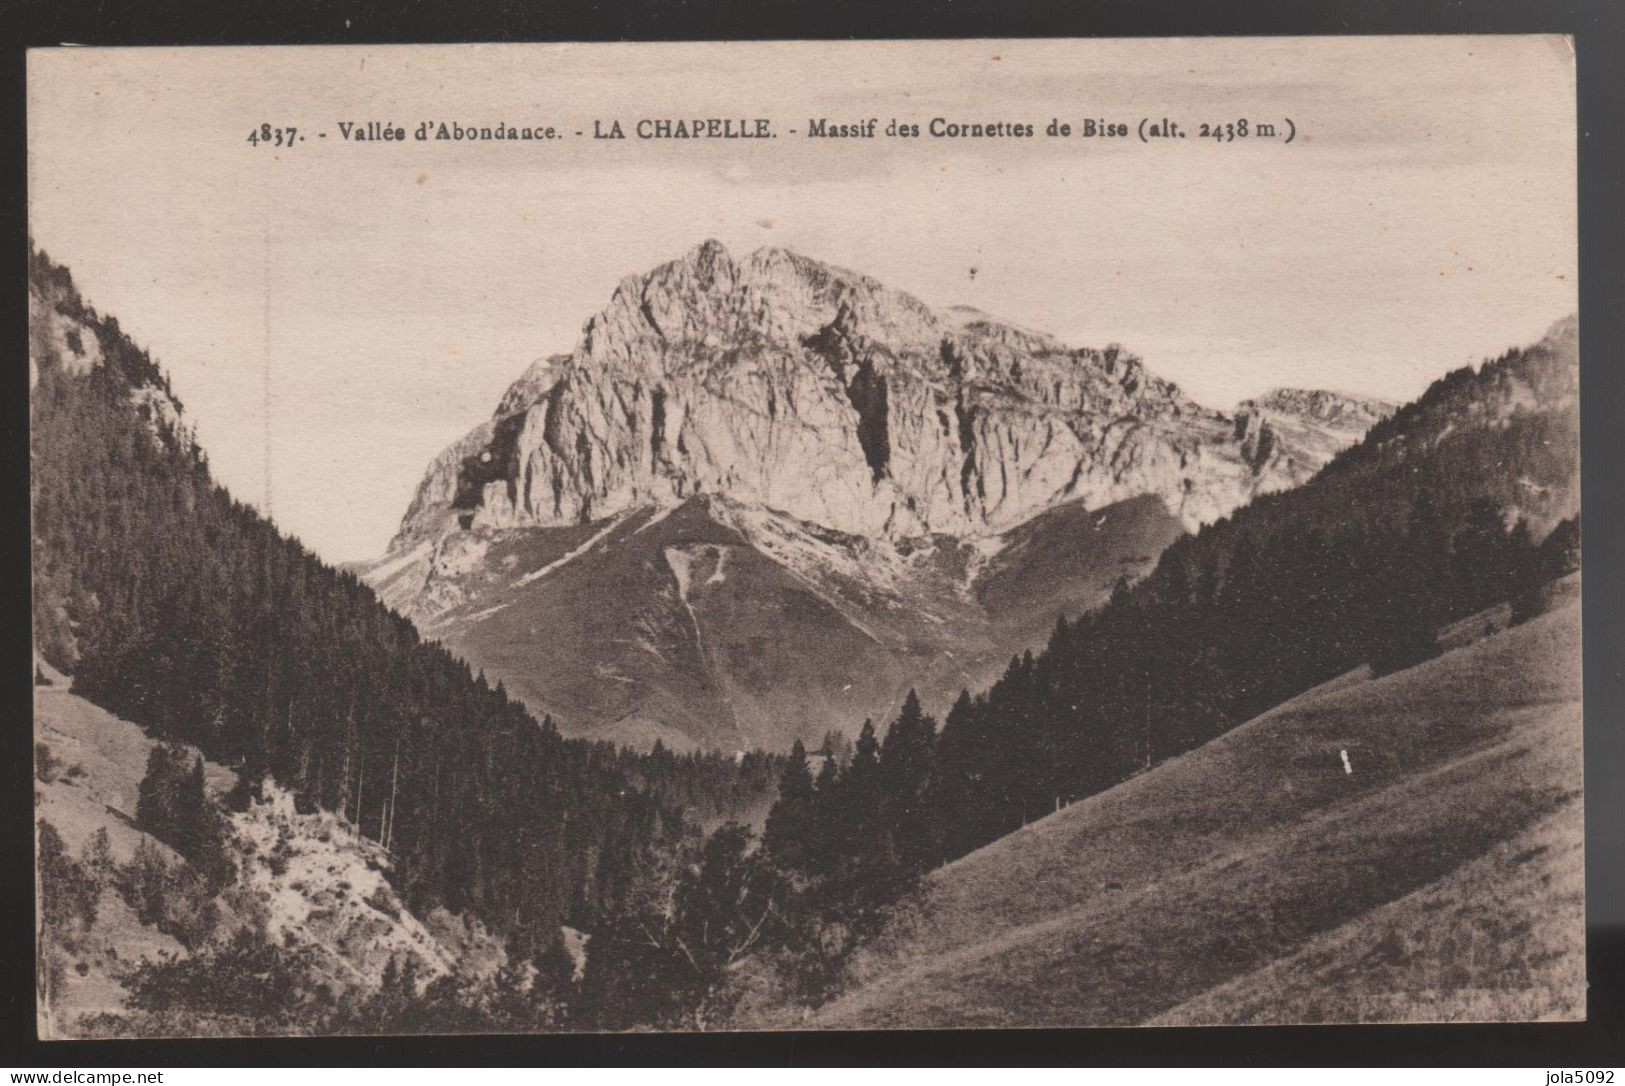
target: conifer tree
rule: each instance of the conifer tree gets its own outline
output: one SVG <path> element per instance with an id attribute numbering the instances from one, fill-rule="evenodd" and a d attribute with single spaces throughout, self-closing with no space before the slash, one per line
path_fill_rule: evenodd
<path id="1" fill-rule="evenodd" d="M 799 739 L 794 742 L 780 775 L 778 797 L 768 817 L 764 832 L 763 845 L 778 864 L 792 870 L 808 870 L 814 819 L 814 784 L 807 764 L 805 748 Z"/>
<path id="2" fill-rule="evenodd" d="M 1457 594 L 1457 612 L 1472 613 L 1506 597 L 1515 578 L 1520 549 L 1506 531 L 1501 507 L 1492 500 L 1480 499 L 1471 504 L 1461 525 L 1452 538 L 1450 554 L 1451 570 Z M 1527 547 L 1527 527 L 1522 543 Z"/>
<path id="3" fill-rule="evenodd" d="M 878 837 L 889 833 L 883 822 L 884 801 L 880 771 L 880 746 L 872 720 L 866 719 L 855 742 L 851 762 L 840 778 L 837 791 L 832 800 L 833 843 L 847 862 L 873 848 Z M 839 870 L 840 863 L 831 863 L 830 867 Z"/>
<path id="4" fill-rule="evenodd" d="M 977 847 L 997 832 L 992 829 L 1002 821 L 1000 806 L 986 779 L 992 767 L 994 753 L 984 741 L 980 717 L 967 690 L 962 690 L 946 717 L 937 747 L 937 764 L 930 791 L 930 806 L 946 855 L 958 855 Z"/>
<path id="5" fill-rule="evenodd" d="M 881 747 L 879 766 L 884 798 L 885 825 L 905 865 L 916 872 L 925 870 L 935 859 L 938 850 L 926 795 L 931 781 L 936 728 L 935 721 L 923 713 L 916 690 L 910 689 L 899 715 L 889 729 Z"/>
<path id="6" fill-rule="evenodd" d="M 840 856 L 848 845 L 844 838 L 848 829 L 839 763 L 833 754 L 825 753 L 817 776 L 811 801 L 811 825 L 807 845 L 808 867 L 815 873 L 827 875 L 838 865 Z"/>

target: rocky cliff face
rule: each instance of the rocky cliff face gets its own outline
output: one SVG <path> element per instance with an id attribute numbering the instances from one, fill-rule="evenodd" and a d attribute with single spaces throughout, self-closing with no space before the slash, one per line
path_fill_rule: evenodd
<path id="1" fill-rule="evenodd" d="M 1143 494 L 1157 494 L 1188 528 L 1226 513 L 1255 493 L 1301 482 L 1311 468 L 1282 443 L 1263 436 L 1275 412 L 1340 426 L 1283 403 L 1255 406 L 1252 427 L 1195 404 L 1121 348 L 1079 349 L 964 309 L 942 313 L 868 278 L 770 248 L 737 260 L 715 242 L 706 242 L 681 259 L 623 281 L 606 308 L 590 319 L 576 351 L 537 363 L 506 393 L 493 418 L 435 460 L 412 505 L 392 552 L 455 529 L 566 525 L 591 521 L 649 504 L 671 505 L 697 493 L 720 494 L 842 531 L 899 538 L 937 532 L 965 535 L 1004 531 L 1061 502 L 1079 499 L 1096 506 Z"/>
<path id="2" fill-rule="evenodd" d="M 740 705 L 855 728 L 863 717 L 795 714 L 794 704 L 839 703 L 831 694 L 862 688 L 867 712 L 940 669 L 943 684 L 963 683 L 1042 635 L 1058 608 L 1090 607 L 1120 574 L 1135 575 L 1177 532 L 1223 516 L 1258 493 L 1302 483 L 1387 407 L 1320 393 L 1276 392 L 1229 415 L 1197 405 L 1119 346 L 1084 350 L 962 307 L 940 311 L 864 276 L 771 248 L 738 259 L 710 240 L 680 259 L 623 281 L 572 353 L 541 360 L 509 388 L 493 416 L 433 461 L 385 558 L 362 572 L 383 596 L 545 710 L 560 709 L 564 728 L 637 725 L 668 740 L 671 722 L 697 742 L 789 744 L 782 728 L 740 719 Z M 813 611 L 865 653 L 884 655 L 882 691 L 846 676 L 830 691 L 812 674 L 793 691 L 767 692 L 764 675 L 740 673 L 750 649 L 707 654 L 707 615 L 752 627 L 762 644 L 793 646 Z M 632 591 L 665 599 L 642 608 L 559 659 L 554 637 L 545 648 L 550 671 L 575 668 L 577 678 L 537 677 L 538 629 L 515 614 L 546 614 L 554 630 L 578 608 Z M 634 642 L 682 685 L 650 679 L 647 662 L 612 664 Z M 944 652 L 957 663 L 945 669 L 924 663 Z M 1133 510 L 1104 520 L 1089 514 L 1110 507 Z M 1043 569 L 1044 591 L 1024 572 Z M 679 506 L 689 511 L 656 529 Z"/>

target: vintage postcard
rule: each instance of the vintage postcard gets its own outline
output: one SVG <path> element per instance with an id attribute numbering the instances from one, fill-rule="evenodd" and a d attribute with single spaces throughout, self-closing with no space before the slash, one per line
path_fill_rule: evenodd
<path id="1" fill-rule="evenodd" d="M 51 49 L 27 57 L 37 1018 L 45 1038 L 1567 1020 L 1585 1018 L 1575 72 L 1571 41 L 1555 36 Z"/>

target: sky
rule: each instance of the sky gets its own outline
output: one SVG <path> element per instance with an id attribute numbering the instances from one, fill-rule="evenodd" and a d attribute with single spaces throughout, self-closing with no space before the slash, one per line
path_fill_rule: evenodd
<path id="1" fill-rule="evenodd" d="M 870 275 L 935 305 L 967 304 L 1084 347 L 1120 342 L 1199 401 L 1220 409 L 1276 386 L 1322 387 L 1406 401 L 1444 371 L 1531 341 L 1577 305 L 1573 54 L 1561 37 L 1372 38 L 41 50 L 29 53 L 29 226 L 36 244 L 71 269 L 83 293 L 164 365 L 219 479 L 332 562 L 383 554 L 431 457 L 490 415 L 506 386 L 537 358 L 571 350 L 618 283 L 716 237 L 737 254 L 775 245 Z M 1048 123 L 1178 121 L 1188 139 L 807 139 L 807 120 Z M 338 121 L 553 124 L 567 137 L 543 144 L 345 143 Z M 770 118 L 778 139 L 748 141 L 601 141 L 572 136 L 599 121 L 698 116 Z M 1193 126 L 1245 118 L 1296 128 L 1295 140 L 1200 140 Z M 246 141 L 261 124 L 297 127 L 306 140 L 284 149 Z"/>

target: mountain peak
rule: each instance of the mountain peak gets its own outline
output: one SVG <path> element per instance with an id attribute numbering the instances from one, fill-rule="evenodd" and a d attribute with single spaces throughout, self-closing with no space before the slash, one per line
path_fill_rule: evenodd
<path id="1" fill-rule="evenodd" d="M 707 238 L 690 250 L 684 260 L 695 263 L 720 259 L 730 259 L 725 245 L 715 238 Z"/>
<path id="2" fill-rule="evenodd" d="M 723 244 L 715 239 L 706 239 L 684 256 L 680 262 L 709 283 L 713 284 L 720 280 L 730 283 L 736 270 L 735 262 Z"/>
<path id="3" fill-rule="evenodd" d="M 1064 501 L 1103 505 L 1144 494 L 1156 495 L 1190 528 L 1226 513 L 1256 492 L 1301 482 L 1325 457 L 1262 449 L 1223 415 L 1195 404 L 1122 347 L 1079 348 L 966 307 L 939 310 L 870 277 L 774 247 L 738 259 L 710 238 L 675 260 L 623 280 L 605 308 L 588 320 L 576 351 L 537 362 L 505 395 L 494 417 L 433 463 L 393 548 L 455 530 L 579 524 L 648 505 L 668 507 L 697 494 L 715 494 L 854 535 L 900 538 L 942 533 L 964 537 L 1001 533 Z M 1298 409 L 1315 425 L 1319 406 Z M 1288 410 L 1283 392 L 1272 409 Z"/>

